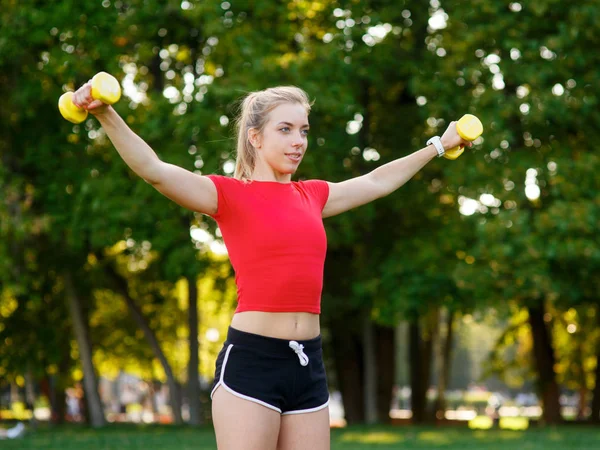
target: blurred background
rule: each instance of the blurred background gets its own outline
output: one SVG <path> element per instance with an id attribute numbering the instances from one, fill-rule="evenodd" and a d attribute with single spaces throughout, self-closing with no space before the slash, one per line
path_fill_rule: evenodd
<path id="1" fill-rule="evenodd" d="M 410 154 L 467 112 L 482 120 L 485 134 L 457 160 L 435 159 L 396 194 L 325 221 L 329 243 L 324 280 L 322 326 L 332 401 L 331 426 L 383 423 L 475 423 L 475 418 L 525 418 L 527 423 L 600 422 L 600 185 L 599 34 L 600 3 L 594 0 L 515 2 L 499 0 L 285 0 L 148 0 L 30 1 L 0 0 L 0 422 L 5 429 L 22 420 L 28 424 L 78 422 L 99 428 L 110 422 L 209 424 L 209 391 L 216 359 L 237 301 L 234 277 L 219 230 L 211 218 L 186 211 L 164 198 L 126 168 L 94 117 L 76 126 L 60 117 L 56 103 L 63 92 L 76 89 L 102 70 L 119 79 L 124 95 L 114 107 L 163 159 L 201 174 L 233 174 L 235 156 L 234 121 L 240 98 L 248 92 L 278 85 L 299 85 L 314 101 L 309 150 L 295 179 L 319 178 L 335 182 L 364 174 L 386 162 Z"/>

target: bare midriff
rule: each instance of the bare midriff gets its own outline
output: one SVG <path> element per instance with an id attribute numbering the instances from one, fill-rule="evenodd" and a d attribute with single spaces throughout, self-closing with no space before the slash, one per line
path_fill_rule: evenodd
<path id="1" fill-rule="evenodd" d="M 320 334 L 319 315 L 317 314 L 302 312 L 273 312 L 251 311 L 237 312 L 232 319 L 231 326 L 238 330 L 260 335 L 282 339 L 295 340 L 305 340 L 315 338 Z"/>

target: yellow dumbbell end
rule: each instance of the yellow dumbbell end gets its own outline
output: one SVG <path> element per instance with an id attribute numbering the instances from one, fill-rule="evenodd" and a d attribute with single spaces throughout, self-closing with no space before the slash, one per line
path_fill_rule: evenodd
<path id="1" fill-rule="evenodd" d="M 455 148 L 448 150 L 445 151 L 443 156 L 447 159 L 452 160 L 454 160 L 458 158 L 464 151 L 464 147 L 460 146 L 455 147 Z"/>
<path id="2" fill-rule="evenodd" d="M 470 114 L 466 114 L 457 122 L 456 126 L 458 134 L 464 139 L 468 141 L 473 141 L 479 137 L 483 132 L 483 127 L 481 121 L 475 116 Z"/>
<path id="3" fill-rule="evenodd" d="M 72 100 L 73 96 L 73 92 L 67 92 L 62 95 L 59 99 L 58 105 L 61 115 L 67 120 L 71 122 L 76 124 L 81 123 L 87 118 L 88 114 L 86 110 L 79 108 L 73 104 Z"/>
<path id="4" fill-rule="evenodd" d="M 465 114 L 456 124 L 456 128 L 459 135 L 466 141 L 473 141 L 479 137 L 483 132 L 483 126 L 480 120 L 476 116 L 469 114 Z M 444 153 L 444 157 L 451 160 L 457 159 L 464 151 L 464 146 L 458 146 L 448 150 Z"/>
<path id="5" fill-rule="evenodd" d="M 118 80 L 111 75 L 105 72 L 100 72 L 92 78 L 91 85 L 91 92 L 92 98 L 102 101 L 103 103 L 111 105 L 115 103 L 120 99 L 121 94 L 121 90 Z"/>

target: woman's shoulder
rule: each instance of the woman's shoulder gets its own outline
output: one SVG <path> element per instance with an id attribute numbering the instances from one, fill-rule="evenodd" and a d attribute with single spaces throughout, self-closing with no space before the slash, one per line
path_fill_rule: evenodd
<path id="1" fill-rule="evenodd" d="M 328 184 L 325 180 L 317 179 L 310 179 L 306 180 L 300 180 L 293 183 L 301 189 L 308 190 L 317 190 L 328 189 Z"/>
<path id="2" fill-rule="evenodd" d="M 207 178 L 211 179 L 217 188 L 222 187 L 226 187 L 243 186 L 247 184 L 245 181 L 229 176 L 214 174 L 210 174 L 212 175 L 207 175 Z"/>
<path id="3" fill-rule="evenodd" d="M 297 188 L 305 192 L 311 197 L 316 198 L 322 209 L 327 201 L 329 194 L 329 185 L 327 181 L 319 179 L 311 179 L 309 180 L 301 180 L 296 183 Z"/>
<path id="4" fill-rule="evenodd" d="M 236 183 L 242 183 L 242 180 L 237 179 L 231 176 L 215 174 L 208 174 L 210 175 L 205 175 L 209 178 L 218 181 L 223 182 Z"/>
<path id="5" fill-rule="evenodd" d="M 206 177 L 212 181 L 216 187 L 218 199 L 218 212 L 212 216 L 219 221 L 225 220 L 229 217 L 231 212 L 236 210 L 241 202 L 243 202 L 244 189 L 240 189 L 247 184 L 244 181 L 228 176 L 214 174 L 206 175 Z"/>

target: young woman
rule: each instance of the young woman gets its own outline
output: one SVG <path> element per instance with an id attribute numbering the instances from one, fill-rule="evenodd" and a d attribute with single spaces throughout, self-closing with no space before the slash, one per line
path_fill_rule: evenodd
<path id="1" fill-rule="evenodd" d="M 322 357 L 319 318 L 324 263 L 326 252 L 326 238 L 322 220 L 390 194 L 405 183 L 433 158 L 458 145 L 471 146 L 456 133 L 455 121 L 451 123 L 441 138 L 432 138 L 432 144 L 405 157 L 383 165 L 368 174 L 339 183 L 314 180 L 295 182 L 291 180 L 307 150 L 310 104 L 305 92 L 295 87 L 276 87 L 252 93 L 245 97 L 238 120 L 237 159 L 234 177 L 197 175 L 182 168 L 161 161 L 150 147 L 132 131 L 111 107 L 91 98 L 89 82 L 74 94 L 73 102 L 76 106 L 87 109 L 96 116 L 119 153 L 132 170 L 166 196 L 186 208 L 212 216 L 220 227 L 236 277 L 238 288 L 238 303 L 226 341 L 217 361 L 214 386 L 211 394 L 213 418 L 219 450 L 329 450 L 329 397 Z"/>

